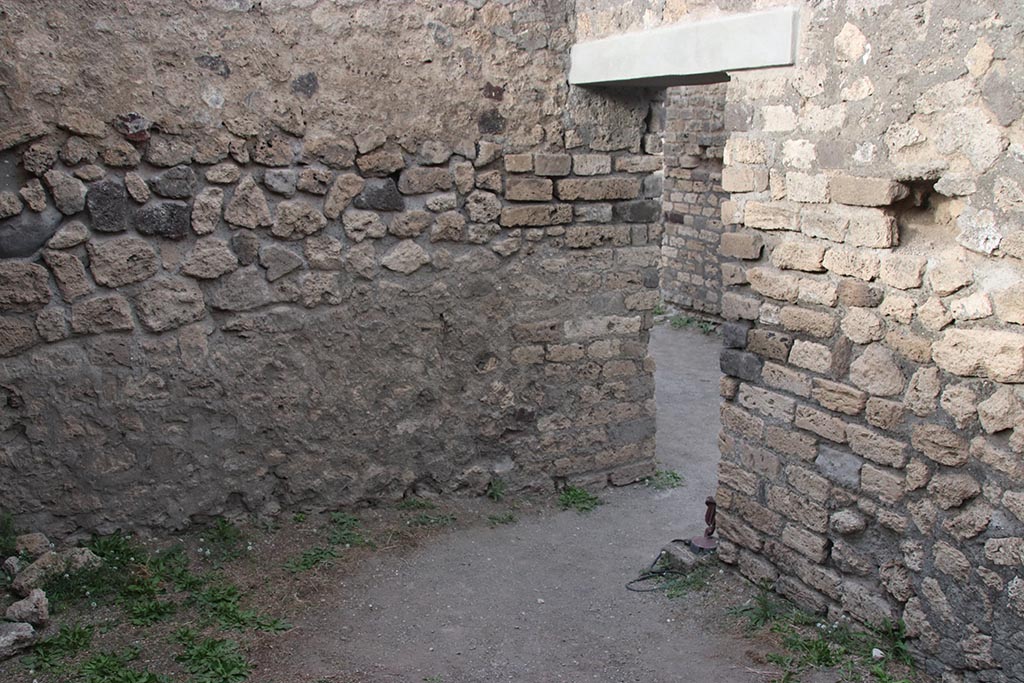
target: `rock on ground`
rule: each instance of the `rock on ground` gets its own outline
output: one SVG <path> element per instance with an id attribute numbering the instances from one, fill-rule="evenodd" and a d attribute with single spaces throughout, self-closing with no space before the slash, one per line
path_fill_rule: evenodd
<path id="1" fill-rule="evenodd" d="M 36 638 L 36 633 L 32 626 L 26 623 L 0 623 L 0 661 L 12 657 L 33 644 Z"/>

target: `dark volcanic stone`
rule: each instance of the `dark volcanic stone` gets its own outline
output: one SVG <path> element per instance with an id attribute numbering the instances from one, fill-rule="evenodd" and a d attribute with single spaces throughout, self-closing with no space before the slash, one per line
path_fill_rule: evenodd
<path id="1" fill-rule="evenodd" d="M 291 89 L 293 93 L 307 97 L 312 97 L 319 89 L 318 78 L 316 72 L 309 72 L 294 79 L 291 83 Z"/>
<path id="2" fill-rule="evenodd" d="M 124 186 L 121 182 L 110 179 L 91 185 L 87 195 L 87 206 L 91 221 L 92 228 L 97 231 L 110 233 L 121 232 L 126 229 L 127 203 L 126 191 Z"/>
<path id="3" fill-rule="evenodd" d="M 243 266 L 247 266 L 253 264 L 258 258 L 260 243 L 258 238 L 250 232 L 243 231 L 232 236 L 229 244 Z"/>
<path id="4" fill-rule="evenodd" d="M 196 176 L 190 166 L 178 165 L 158 175 L 150 181 L 150 186 L 153 192 L 159 196 L 176 199 L 186 199 L 192 197 L 196 188 Z"/>
<path id="5" fill-rule="evenodd" d="M 150 130 L 152 126 L 152 122 L 140 114 L 135 112 L 130 112 L 117 116 L 113 124 L 114 128 L 123 136 L 127 139 L 134 142 L 146 142 L 150 137 Z"/>
<path id="6" fill-rule="evenodd" d="M 617 219 L 624 222 L 635 223 L 651 223 L 655 222 L 659 219 L 661 212 L 661 202 L 652 200 L 638 200 L 617 203 L 613 209 L 614 214 Z"/>
<path id="7" fill-rule="evenodd" d="M 3 221 L 0 225 L 0 258 L 24 257 L 32 255 L 44 245 L 57 231 L 62 219 L 61 213 L 55 208 L 48 205 L 45 210 L 39 213 L 24 211 L 19 215 Z"/>
<path id="8" fill-rule="evenodd" d="M 229 76 L 231 72 L 230 66 L 220 55 L 200 55 L 195 58 L 195 61 L 199 66 L 225 78 Z"/>
<path id="9" fill-rule="evenodd" d="M 132 223 L 135 230 L 142 235 L 156 236 L 179 241 L 188 235 L 191 221 L 189 205 L 184 202 L 176 201 L 166 201 L 147 204 L 136 211 L 133 216 Z"/>
<path id="10" fill-rule="evenodd" d="M 751 326 L 749 322 L 745 321 L 729 322 L 722 325 L 721 330 L 723 341 L 723 347 L 732 349 L 742 349 L 746 347 L 747 341 L 747 335 Z"/>
<path id="11" fill-rule="evenodd" d="M 481 134 L 498 134 L 504 132 L 507 126 L 507 120 L 495 109 L 491 109 L 482 113 L 478 120 L 478 129 Z"/>
<path id="12" fill-rule="evenodd" d="M 385 179 L 368 179 L 361 194 L 356 197 L 353 203 L 355 207 L 361 209 L 385 211 L 404 211 L 405 204 L 404 199 L 400 193 L 394 180 L 387 178 Z"/>
<path id="13" fill-rule="evenodd" d="M 729 349 L 722 349 L 720 356 L 720 366 L 723 373 L 729 376 L 736 377 L 748 381 L 756 381 L 760 376 L 763 364 L 761 358 L 752 353 Z"/>

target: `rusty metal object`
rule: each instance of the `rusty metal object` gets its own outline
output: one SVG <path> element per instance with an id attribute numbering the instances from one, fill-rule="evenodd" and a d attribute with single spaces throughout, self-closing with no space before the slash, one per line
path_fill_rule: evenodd
<path id="1" fill-rule="evenodd" d="M 706 529 L 703 535 L 692 538 L 690 544 L 695 551 L 701 553 L 712 552 L 718 547 L 718 540 L 713 537 L 717 527 L 716 520 L 717 504 L 714 498 L 709 496 L 706 500 L 706 504 L 707 508 L 705 516 Z"/>

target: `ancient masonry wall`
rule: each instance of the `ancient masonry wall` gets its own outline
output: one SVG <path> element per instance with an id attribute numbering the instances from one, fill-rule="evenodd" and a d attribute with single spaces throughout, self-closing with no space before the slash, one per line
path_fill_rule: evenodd
<path id="1" fill-rule="evenodd" d="M 653 468 L 653 371 L 645 347 L 658 294 L 660 186 L 651 177 L 662 159 L 643 150 L 651 106 L 647 94 L 602 97 L 565 87 L 570 3 L 447 3 L 432 9 L 404 0 L 342 8 L 331 2 L 197 2 L 169 17 L 159 4 L 94 3 L 80 10 L 55 0 L 10 9 L 0 17 L 0 33 L 10 68 L 0 136 L 0 503 L 26 527 L 60 531 L 175 526 L 226 512 L 272 513 L 283 507 L 328 507 L 429 492 L 480 491 L 496 476 L 517 487 L 630 482 Z"/>
<path id="2" fill-rule="evenodd" d="M 873 624 L 901 618 L 926 666 L 944 681 L 1024 681 L 1024 235 L 1024 52 L 1024 15 L 1020 6 L 942 2 L 852 2 L 803 6 L 798 67 L 755 74 L 736 74 L 728 89 L 727 118 L 733 126 L 725 150 L 723 185 L 734 194 L 723 206 L 723 221 L 739 228 L 722 236 L 722 252 L 730 261 L 721 314 L 732 322 L 724 328 L 720 503 L 721 557 L 753 580 L 766 580 L 801 604 Z"/>
<path id="3" fill-rule="evenodd" d="M 714 84 L 670 88 L 667 92 L 667 109 L 664 143 L 665 174 L 661 288 L 663 301 L 687 310 L 714 315 L 720 314 L 723 277 L 719 245 L 723 231 L 720 205 L 728 196 L 722 186 L 722 158 L 726 136 L 724 117 L 727 84 Z"/>

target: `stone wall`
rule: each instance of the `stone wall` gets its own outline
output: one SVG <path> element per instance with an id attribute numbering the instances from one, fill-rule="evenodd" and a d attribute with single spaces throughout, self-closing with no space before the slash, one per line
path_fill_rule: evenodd
<path id="1" fill-rule="evenodd" d="M 754 581 L 766 580 L 802 605 L 871 624 L 901 618 L 924 665 L 946 683 L 1024 680 L 1024 228 L 1024 50 L 1024 10 L 1013 4 L 850 0 L 836 3 L 802 3 L 797 67 L 735 74 L 727 87 L 723 187 L 732 194 L 722 207 L 722 315 L 730 321 L 724 328 L 720 489 L 721 557 Z M 683 17 L 689 3 L 589 0 L 578 3 L 577 38 L 590 38 L 719 13 L 763 8 L 763 2 L 698 3 Z M 673 224 L 668 222 L 666 250 L 671 257 Z M 673 153 L 666 145 L 666 164 L 671 183 Z"/>
<path id="2" fill-rule="evenodd" d="M 684 309 L 712 315 L 719 315 L 723 280 L 719 245 L 723 231 L 720 204 L 728 196 L 722 186 L 722 157 L 725 139 L 724 118 L 726 83 L 669 88 L 664 154 L 665 162 L 664 221 L 661 288 L 663 300 Z"/>
<path id="3" fill-rule="evenodd" d="M 650 93 L 607 95 L 568 90 L 564 78 L 571 18 L 569 3 L 389 2 L 355 4 L 309 1 L 196 0 L 169 13 L 162 2 L 96 2 L 76 10 L 55 0 L 5 9 L 0 18 L 7 88 L 0 104 L 0 388 L 0 504 L 28 527 L 60 531 L 179 526 L 228 511 L 271 514 L 282 507 L 330 507 L 431 492 L 480 492 L 496 476 L 514 488 L 630 481 L 649 472 L 653 461 L 653 382 L 645 344 L 658 294 L 659 203 L 650 178 L 662 159 L 644 153 L 650 116 Z"/>
<path id="4" fill-rule="evenodd" d="M 723 236 L 722 249 L 744 281 L 729 278 L 722 300 L 725 330 L 720 487 L 722 557 L 753 580 L 766 579 L 801 604 L 871 623 L 902 618 L 927 668 L 947 681 L 1015 681 L 1024 679 L 1024 448 L 1024 158 L 1022 9 L 1005 4 L 870 2 L 804 5 L 798 67 L 755 74 L 736 74 L 728 89 L 724 184 L 734 194 L 723 207 L 723 220 L 739 229 Z"/>

